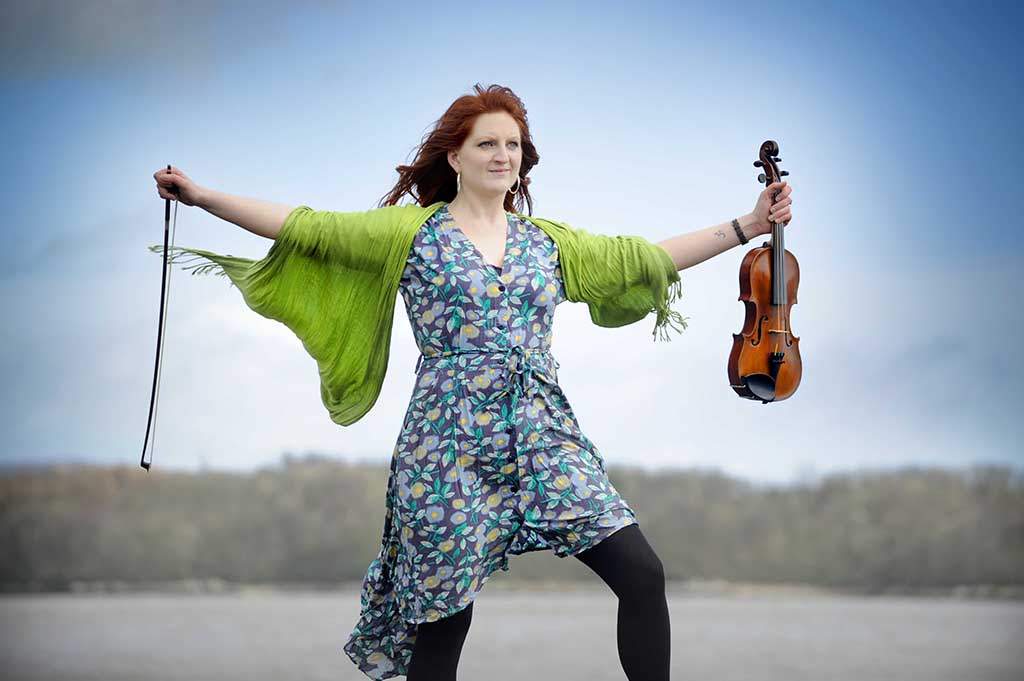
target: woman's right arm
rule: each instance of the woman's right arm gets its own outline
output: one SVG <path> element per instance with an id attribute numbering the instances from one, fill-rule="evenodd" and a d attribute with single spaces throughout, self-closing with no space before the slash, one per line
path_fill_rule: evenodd
<path id="1" fill-rule="evenodd" d="M 200 190 L 197 205 L 212 214 L 258 235 L 275 240 L 288 215 L 294 210 L 292 206 L 251 198 L 237 196 L 204 188 Z"/>
<path id="2" fill-rule="evenodd" d="M 163 168 L 154 173 L 159 196 L 164 199 L 176 200 L 189 206 L 197 205 L 215 216 L 239 226 L 260 236 L 275 240 L 289 214 L 295 209 L 291 206 L 257 199 L 236 196 L 200 187 L 179 169 L 172 166 L 170 169 Z"/>

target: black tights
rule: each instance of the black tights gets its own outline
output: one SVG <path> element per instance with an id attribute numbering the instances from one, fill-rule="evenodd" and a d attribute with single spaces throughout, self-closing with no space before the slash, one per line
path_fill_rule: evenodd
<path id="1" fill-rule="evenodd" d="M 617 640 L 619 659 L 629 681 L 667 681 L 669 677 L 670 649 L 670 626 L 662 563 L 647 541 L 638 525 L 634 524 L 621 529 L 576 557 L 599 576 L 618 597 Z M 416 642 L 407 675 L 407 681 L 455 681 L 457 668 L 463 645 L 471 623 L 473 603 L 451 616 L 433 622 L 418 624 Z"/>

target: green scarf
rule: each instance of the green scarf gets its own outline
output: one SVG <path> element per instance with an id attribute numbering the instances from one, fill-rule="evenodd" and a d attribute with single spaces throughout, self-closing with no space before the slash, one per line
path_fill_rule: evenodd
<path id="1" fill-rule="evenodd" d="M 363 212 L 316 211 L 301 205 L 290 213 L 265 257 L 258 261 L 191 248 L 172 247 L 169 262 L 209 261 L 182 268 L 226 277 L 239 289 L 247 305 L 261 316 L 279 321 L 293 331 L 319 366 L 322 400 L 333 421 L 345 427 L 359 420 L 376 402 L 387 370 L 395 305 L 399 285 L 416 232 L 445 202 L 429 205 L 388 206 Z M 668 305 L 681 297 L 680 279 L 672 258 L 663 248 L 639 236 L 608 236 L 593 234 L 551 220 L 516 214 L 538 226 L 556 243 L 567 301 L 587 303 L 593 323 L 603 327 L 621 327 L 657 312 L 654 335 L 669 341 L 668 326 L 680 331 L 687 327 L 686 319 Z M 163 254 L 163 245 L 152 245 L 149 250 Z"/>

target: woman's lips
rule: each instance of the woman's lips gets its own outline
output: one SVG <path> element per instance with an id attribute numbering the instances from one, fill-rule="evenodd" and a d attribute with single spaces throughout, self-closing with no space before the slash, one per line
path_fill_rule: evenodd
<path id="1" fill-rule="evenodd" d="M 495 170 L 490 171 L 490 172 L 500 174 L 507 172 L 508 172 L 506 168 L 505 170 L 499 170 L 495 171 Z"/>

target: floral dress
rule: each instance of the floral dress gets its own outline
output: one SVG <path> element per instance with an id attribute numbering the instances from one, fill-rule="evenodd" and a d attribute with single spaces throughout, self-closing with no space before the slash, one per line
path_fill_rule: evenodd
<path id="1" fill-rule="evenodd" d="M 486 261 L 471 240 L 457 227 L 444 203 L 416 234 L 399 287 L 419 350 L 415 386 L 393 454 L 386 495 L 385 525 L 380 552 L 370 565 L 362 583 L 360 619 L 343 649 L 362 672 L 374 680 L 405 675 L 414 647 L 418 623 L 437 621 L 469 606 L 495 569 L 508 570 L 508 555 L 550 549 L 560 557 L 573 556 L 637 520 L 634 512 L 608 480 L 602 455 L 581 430 L 557 379 L 558 363 L 550 352 L 552 322 L 556 306 L 565 299 L 556 245 L 538 226 L 509 212 L 505 259 L 500 267 Z"/>

